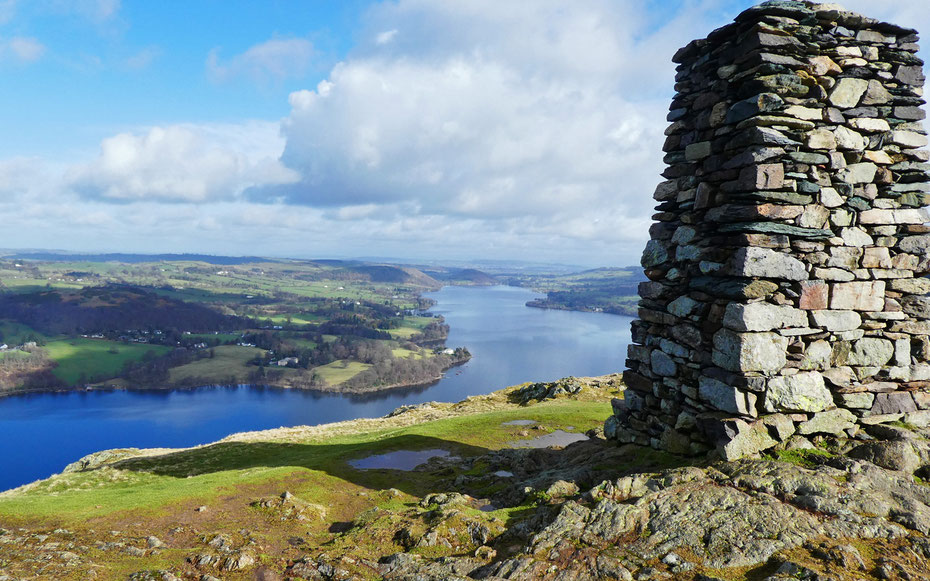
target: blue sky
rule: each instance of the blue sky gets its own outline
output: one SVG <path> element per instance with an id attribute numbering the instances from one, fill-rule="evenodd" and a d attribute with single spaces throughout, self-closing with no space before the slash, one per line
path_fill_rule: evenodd
<path id="1" fill-rule="evenodd" d="M 754 2 L 747 0 L 508 0 L 284 1 L 0 0 L 0 159 L 0 247 L 133 252 L 195 252 L 306 257 L 392 256 L 419 259 L 499 258 L 556 261 L 595 266 L 635 264 L 647 236 L 653 191 L 662 170 L 661 142 L 674 71 L 670 58 L 678 47 L 726 23 Z M 844 5 L 876 17 L 924 29 L 930 26 L 924 0 L 850 0 Z"/>
<path id="2" fill-rule="evenodd" d="M 287 94 L 322 80 L 330 68 L 350 51 L 367 2 L 279 2 L 205 1 L 183 2 L 50 2 L 22 0 L 8 4 L 13 16 L 0 27 L 4 38 L 21 37 L 35 40 L 42 46 L 41 55 L 33 61 L 8 55 L 0 63 L 0 73 L 6 77 L 0 92 L 0 107 L 9 114 L 0 116 L 2 134 L 22 136 L 19 140 L 4 140 L 1 151 L 7 155 L 38 155 L 99 146 L 99 139 L 116 129 L 176 122 L 237 122 L 243 119 L 277 119 L 288 115 Z M 312 48 L 310 57 L 285 77 L 263 79 L 246 76 L 221 82 L 209 75 L 205 62 L 213 50 L 222 62 L 272 38 L 305 42 Z"/>

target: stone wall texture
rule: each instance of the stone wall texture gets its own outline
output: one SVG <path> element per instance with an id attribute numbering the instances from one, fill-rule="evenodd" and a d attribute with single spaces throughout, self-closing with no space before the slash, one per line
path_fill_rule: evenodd
<path id="1" fill-rule="evenodd" d="M 832 4 L 772 0 L 741 13 L 734 22 L 681 49 L 672 59 L 679 65 L 664 149 L 667 167 L 654 196 L 659 205 L 641 263 L 649 280 L 640 286 L 641 301 L 624 374 L 627 389 L 604 428 L 609 437 L 691 455 L 715 450 L 727 460 L 778 446 L 794 435 L 855 433 L 862 424 L 898 420 L 926 423 L 930 415 L 930 278 L 930 229 L 928 225 L 928 141 L 922 125 L 924 76 L 915 31 L 864 17 Z"/>

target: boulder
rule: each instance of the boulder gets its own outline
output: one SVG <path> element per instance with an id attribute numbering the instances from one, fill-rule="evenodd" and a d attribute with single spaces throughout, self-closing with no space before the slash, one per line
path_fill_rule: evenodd
<path id="1" fill-rule="evenodd" d="M 868 442 L 857 446 L 849 452 L 849 457 L 865 460 L 886 469 L 905 472 L 911 474 L 921 467 L 921 458 L 910 441 L 902 440 L 878 441 Z"/>
<path id="2" fill-rule="evenodd" d="M 726 440 L 717 445 L 717 451 L 724 460 L 729 461 L 737 460 L 742 458 L 755 456 L 760 452 L 775 447 L 779 442 L 773 438 L 767 426 L 761 420 L 750 423 L 739 419 L 735 419 L 725 422 Z"/>
<path id="3" fill-rule="evenodd" d="M 812 418 L 805 422 L 803 422 L 797 426 L 797 433 L 802 435 L 823 434 L 828 434 L 836 436 L 843 436 L 845 431 L 856 427 L 856 416 L 851 412 L 845 409 L 838 408 L 817 413 L 814 414 Z"/>

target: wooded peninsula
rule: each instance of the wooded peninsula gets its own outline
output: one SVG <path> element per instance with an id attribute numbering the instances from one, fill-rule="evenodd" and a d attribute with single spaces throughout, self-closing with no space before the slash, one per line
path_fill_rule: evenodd
<path id="1" fill-rule="evenodd" d="M 447 327 L 442 318 L 424 312 L 432 303 L 420 293 L 441 288 L 442 283 L 414 268 L 356 262 L 281 260 L 196 256 L 47 256 L 11 255 L 0 260 L 0 394 L 42 390 L 117 388 L 168 388 L 244 384 L 350 392 L 361 392 L 432 383 L 447 369 L 470 359 L 466 347 L 446 348 Z"/>

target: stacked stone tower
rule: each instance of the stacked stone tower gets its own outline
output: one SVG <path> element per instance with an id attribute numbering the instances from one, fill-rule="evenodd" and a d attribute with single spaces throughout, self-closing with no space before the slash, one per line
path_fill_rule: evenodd
<path id="1" fill-rule="evenodd" d="M 925 209 L 930 191 L 927 139 L 922 127 L 924 78 L 915 31 L 864 17 L 831 4 L 776 0 L 744 11 L 734 22 L 681 49 L 672 59 L 679 64 L 665 147 L 667 168 L 654 196 L 658 204 L 642 263 L 649 281 L 640 286 L 641 301 L 625 372 L 627 392 L 606 425 L 607 436 L 694 455 L 715 448 L 727 459 L 771 448 L 795 434 L 854 433 L 862 423 L 900 420 L 930 422 L 930 388 L 930 280 L 921 277 L 930 270 L 930 236 Z"/>

